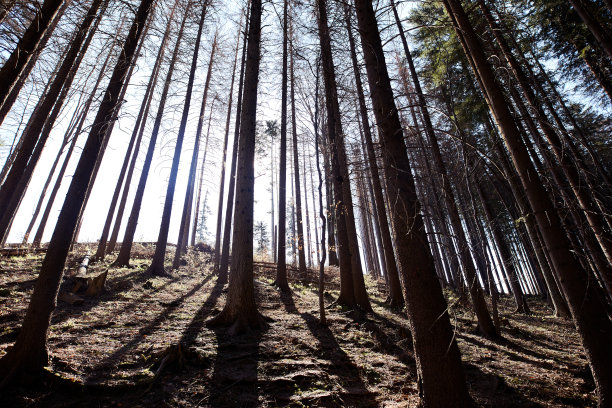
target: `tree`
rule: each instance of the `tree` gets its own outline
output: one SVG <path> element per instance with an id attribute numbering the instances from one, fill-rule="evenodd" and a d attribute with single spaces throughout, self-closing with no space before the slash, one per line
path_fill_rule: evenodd
<path id="1" fill-rule="evenodd" d="M 359 254 L 352 200 L 349 174 L 344 143 L 344 136 L 340 113 L 334 64 L 331 47 L 331 38 L 329 30 L 327 12 L 327 2 L 323 0 L 317 0 L 316 4 L 319 40 L 320 41 L 327 116 L 327 135 L 331 149 L 331 162 L 335 207 L 339 209 L 339 214 L 336 215 L 336 226 L 338 233 L 338 243 L 340 266 L 341 288 L 338 303 L 353 307 L 358 306 L 367 311 L 371 311 L 371 306 L 366 292 Z"/>
<path id="2" fill-rule="evenodd" d="M 92 126 L 71 183 L 54 232 L 41 267 L 20 332 L 13 346 L 0 360 L 0 385 L 4 386 L 13 380 L 18 380 L 27 376 L 39 374 L 48 363 L 47 336 L 51 315 L 54 309 L 67 255 L 77 223 L 78 214 L 103 141 L 106 130 L 115 114 L 124 79 L 132 63 L 137 46 L 140 40 L 153 5 L 153 0 L 143 0 L 140 4 L 128 34 Z"/>
<path id="3" fill-rule="evenodd" d="M 447 311 L 447 307 L 435 271 L 435 266 L 428 244 L 416 195 L 414 181 L 403 138 L 403 133 L 394 99 L 374 10 L 371 2 L 364 0 L 355 0 L 357 18 L 374 111 L 381 139 L 389 201 L 393 203 L 392 214 L 393 229 L 402 278 L 415 355 L 423 406 L 471 406 L 472 402 L 468 393 L 461 364 L 460 353 L 455 340 Z"/>
<path id="4" fill-rule="evenodd" d="M 287 106 L 288 72 L 288 0 L 284 0 L 283 17 L 283 42 L 281 96 L 281 114 L 279 155 L 278 198 L 278 211 L 277 270 L 275 284 L 284 292 L 288 292 L 289 288 L 287 280 L 286 261 L 286 210 L 287 206 L 286 193 L 286 180 L 287 176 L 286 172 L 287 152 Z"/>
<path id="5" fill-rule="evenodd" d="M 462 44 L 485 95 L 489 106 L 513 161 L 528 199 L 533 209 L 537 224 L 555 268 L 558 280 L 565 294 L 576 328 L 581 336 L 597 389 L 600 407 L 608 406 L 612 400 L 612 355 L 606 345 L 612 343 L 612 323 L 607 313 L 602 313 L 605 303 L 594 285 L 589 285 L 588 271 L 583 268 L 574 257 L 569 240 L 562 227 L 558 214 L 540 181 L 506 103 L 502 90 L 496 81 L 481 44 L 460 2 L 455 0 L 444 0 L 445 7 L 452 20 L 458 37 L 462 38 Z"/>
<path id="6" fill-rule="evenodd" d="M 270 240 L 268 235 L 266 223 L 262 221 L 260 221 L 254 224 L 254 233 L 257 245 L 256 252 L 261 255 L 264 255 L 268 250 L 270 244 Z"/>
<path id="7" fill-rule="evenodd" d="M 235 211 L 239 216 L 234 218 L 234 232 L 232 242 L 232 260 L 226 304 L 221 312 L 207 323 L 210 325 L 230 325 L 230 333 L 235 334 L 254 329 L 261 329 L 265 324 L 257 309 L 255 298 L 253 275 L 253 220 L 254 186 L 254 167 L 257 97 L 259 75 L 262 7 L 261 0 L 251 0 L 247 54 L 245 67 L 244 90 L 240 120 L 240 132 L 238 140 L 238 146 Z"/>
<path id="8" fill-rule="evenodd" d="M 131 211 L 126 228 L 120 251 L 113 265 L 118 266 L 128 266 L 129 264 L 131 250 L 137 225 L 145 189 L 160 128 L 166 103 L 170 85 L 172 81 L 175 65 L 177 60 L 187 18 L 189 9 L 186 9 L 177 36 L 175 45 L 170 60 L 169 65 L 161 95 L 159 104 L 146 155 Z M 168 24 L 172 23 L 169 20 Z"/>
<path id="9" fill-rule="evenodd" d="M 35 52 L 51 23 L 65 1 L 61 0 L 46 0 L 37 10 L 34 18 L 17 45 L 0 70 L 0 109 L 10 109 L 10 106 L 5 106 L 10 93 L 17 87 L 22 86 L 25 81 L 20 81 L 21 76 L 24 74 L 24 69 L 32 57 L 36 57 L 39 54 Z M 0 124 L 4 118 L 0 117 Z"/>

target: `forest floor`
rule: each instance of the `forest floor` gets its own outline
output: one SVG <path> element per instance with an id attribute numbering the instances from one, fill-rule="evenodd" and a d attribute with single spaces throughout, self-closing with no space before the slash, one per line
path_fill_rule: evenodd
<path id="1" fill-rule="evenodd" d="M 260 312 L 270 320 L 267 330 L 230 337 L 223 328 L 211 330 L 204 323 L 224 306 L 225 292 L 213 274 L 206 253 L 190 253 L 187 264 L 167 278 L 152 277 L 144 274 L 153 250 L 139 244 L 132 268 L 109 268 L 109 261 L 90 265 L 90 274 L 108 270 L 106 290 L 97 298 L 88 298 L 81 306 L 71 306 L 61 301 L 53 315 L 49 338 L 52 377 L 36 387 L 11 389 L 3 395 L 0 405 L 10 407 L 270 407 L 274 406 L 373 407 L 415 407 L 418 400 L 415 366 L 407 320 L 402 312 L 385 308 L 384 297 L 374 282 L 366 280 L 375 313 L 364 315 L 333 306 L 327 309 L 328 326 L 319 325 L 317 288 L 313 283 L 291 282 L 292 297 L 282 297 L 272 285 L 273 271 L 256 270 L 256 288 Z M 595 406 L 594 385 L 577 335 L 570 321 L 552 317 L 550 308 L 539 299 L 530 299 L 533 315 L 527 316 L 512 313 L 511 298 L 502 298 L 500 308 L 503 324 L 503 340 L 495 343 L 475 334 L 475 316 L 450 297 L 449 303 L 470 391 L 480 407 L 546 407 Z M 0 357 L 15 340 L 42 260 L 42 254 L 0 258 Z M 70 257 L 66 267 L 68 277 L 75 272 L 86 248 L 81 245 Z M 325 295 L 326 304 L 331 305 L 337 294 L 331 284 Z"/>

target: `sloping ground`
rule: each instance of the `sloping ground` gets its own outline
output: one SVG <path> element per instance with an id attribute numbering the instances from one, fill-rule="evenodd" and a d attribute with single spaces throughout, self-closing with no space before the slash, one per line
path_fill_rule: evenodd
<path id="1" fill-rule="evenodd" d="M 224 329 L 209 330 L 203 323 L 223 307 L 225 294 L 210 271 L 207 254 L 193 253 L 189 255 L 187 265 L 173 272 L 173 278 L 153 278 L 144 274 L 151 251 L 143 247 L 138 251 L 133 270 L 110 268 L 106 291 L 98 298 L 88 299 L 79 307 L 60 302 L 53 318 L 49 341 L 55 378 L 35 388 L 10 390 L 3 398 L 3 406 L 86 407 L 205 407 L 298 406 L 414 407 L 418 399 L 409 331 L 404 314 L 386 309 L 376 284 L 368 282 L 375 314 L 366 316 L 334 307 L 327 309 L 329 326 L 318 324 L 317 289 L 312 284 L 292 283 L 293 296 L 284 298 L 271 286 L 272 271 L 258 270 L 256 286 L 260 310 L 270 320 L 268 330 L 235 337 L 228 337 Z M 479 405 L 495 407 L 549 407 L 594 406 L 593 384 L 579 342 L 571 323 L 550 316 L 550 309 L 539 300 L 532 299 L 533 316 L 513 315 L 511 299 L 503 299 L 501 312 L 505 324 L 502 343 L 493 343 L 475 334 L 475 316 L 456 305 L 451 308 L 471 393 Z M 0 356 L 13 343 L 43 255 L 0 258 Z M 74 271 L 85 250 L 82 246 L 67 265 Z M 106 270 L 109 264 L 93 264 L 89 270 L 93 273 Z M 331 304 L 336 294 L 334 290 L 326 292 L 326 303 Z"/>

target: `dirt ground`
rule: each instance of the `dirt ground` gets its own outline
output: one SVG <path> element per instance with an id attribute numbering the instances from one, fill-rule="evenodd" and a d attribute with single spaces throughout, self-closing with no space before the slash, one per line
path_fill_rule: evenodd
<path id="1" fill-rule="evenodd" d="M 321 326 L 318 321 L 317 286 L 297 281 L 291 283 L 292 297 L 281 297 L 272 285 L 273 271 L 260 269 L 256 273 L 256 287 L 260 312 L 270 320 L 267 330 L 240 336 L 229 337 L 224 329 L 209 330 L 204 322 L 223 307 L 226 295 L 213 274 L 206 254 L 190 252 L 187 264 L 167 278 L 155 278 L 144 274 L 153 249 L 139 245 L 132 268 L 109 268 L 110 261 L 91 265 L 90 274 L 109 270 L 106 291 L 97 298 L 87 298 L 82 306 L 72 306 L 60 301 L 52 319 L 49 341 L 54 376 L 35 388 L 17 388 L 4 392 L 0 405 L 10 407 L 264 407 L 284 406 L 303 407 L 415 407 L 418 400 L 414 362 L 408 325 L 403 312 L 390 310 L 384 306 L 384 296 L 375 282 L 367 280 L 375 314 L 363 315 L 333 306 L 327 309 L 329 326 Z M 595 406 L 594 386 L 580 342 L 571 322 L 553 317 L 550 308 L 539 299 L 529 299 L 533 314 L 529 316 L 513 314 L 511 298 L 502 298 L 503 340 L 495 344 L 475 334 L 475 316 L 450 298 L 452 316 L 471 394 L 481 407 L 573 407 Z M 0 356 L 15 341 L 43 254 L 0 258 Z M 67 275 L 74 273 L 86 249 L 81 245 L 67 263 Z M 332 285 L 325 293 L 326 305 L 332 303 L 337 293 Z"/>

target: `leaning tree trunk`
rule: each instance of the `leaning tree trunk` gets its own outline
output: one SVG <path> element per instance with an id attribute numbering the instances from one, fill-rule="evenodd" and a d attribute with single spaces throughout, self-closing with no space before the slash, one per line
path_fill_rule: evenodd
<path id="1" fill-rule="evenodd" d="M 608 315 L 602 312 L 605 308 L 605 303 L 595 286 L 589 284 L 589 274 L 574 257 L 569 240 L 562 227 L 560 218 L 541 182 L 534 168 L 505 100 L 502 89 L 495 80 L 494 73 L 489 65 L 481 43 L 477 36 L 461 3 L 457 0 L 444 0 L 445 7 L 452 19 L 458 36 L 462 37 L 465 50 L 482 85 L 489 107 L 495 118 L 515 166 L 528 199 L 533 209 L 537 223 L 557 274 L 559 282 L 566 296 L 574 322 L 582 339 L 596 385 L 599 399 L 599 407 L 612 405 L 612 356 L 607 345 L 612 344 L 612 323 Z"/>
<path id="2" fill-rule="evenodd" d="M 158 52 L 141 105 L 132 133 L 115 189 L 112 197 L 111 202 L 107 216 L 94 258 L 101 260 L 109 253 L 113 251 L 117 235 L 113 233 L 114 239 L 111 239 L 112 247 L 107 250 L 108 239 L 116 207 L 119 200 L 119 195 L 124 184 L 123 195 L 120 204 L 120 208 L 115 222 L 117 233 L 121 222 L 125 201 L 123 197 L 127 198 L 131 182 L 136 159 L 140 149 L 142 138 L 150 107 L 154 89 L 156 85 L 160 70 L 161 63 L 170 31 L 170 21 L 171 23 L 179 0 L 176 0 L 170 12 L 169 20 L 159 48 Z"/>
<path id="3" fill-rule="evenodd" d="M 73 139 L 67 152 L 59 172 L 54 186 L 48 200 L 36 233 L 33 240 L 33 247 L 37 248 L 41 246 L 42 239 L 52 207 L 54 203 L 63 179 L 78 138 L 80 135 L 90 108 L 97 93 L 97 91 L 106 73 L 107 66 L 113 54 L 113 48 L 111 48 L 103 64 L 93 89 L 90 94 L 86 102 L 77 126 L 74 132 Z"/>
<path id="4" fill-rule="evenodd" d="M 201 14 L 192 60 L 181 121 L 177 137 L 172 164 L 165 200 L 160 229 L 152 262 L 147 271 L 153 275 L 166 275 L 164 264 L 165 256 L 175 189 L 185 131 L 186 129 L 194 82 L 201 39 L 208 3 L 208 0 L 204 2 Z M 210 77 L 208 76 L 204 92 L 203 102 L 205 105 Z M 211 72 L 215 50 L 214 44 L 213 46 L 209 67 L 209 73 Z M 189 10 L 186 10 L 186 16 Z"/>
<path id="5" fill-rule="evenodd" d="M 154 124 L 137 189 L 135 195 L 134 200 L 118 256 L 113 265 L 120 267 L 129 265 L 130 254 L 137 225 L 145 189 L 159 132 L 168 95 L 169 89 L 172 79 L 180 47 L 189 10 L 186 10 L 181 23 L 172 55 L 169 64 L 169 68 L 167 72 Z"/>
<path id="6" fill-rule="evenodd" d="M 26 81 L 20 81 L 25 72 L 25 68 L 31 58 L 35 58 L 39 55 L 36 51 L 49 27 L 65 0 L 46 0 L 37 11 L 34 18 L 17 45 L 0 70 L 0 109 L 8 111 L 12 107 L 7 104 L 8 95 L 16 88 L 23 85 Z"/>
<path id="7" fill-rule="evenodd" d="M 397 11 L 394 1 L 391 0 L 392 8 L 402 41 L 418 102 L 420 106 L 425 127 L 424 132 L 429 143 L 433 159 L 433 164 L 441 180 L 442 195 L 448 212 L 451 225 L 459 243 L 459 256 L 465 276 L 473 306 L 478 319 L 478 326 L 483 335 L 490 338 L 498 337 L 477 278 L 477 271 L 470 253 L 468 242 L 461 221 L 457 206 L 457 202 L 448 177 L 446 166 L 443 160 L 431 120 L 424 95 L 421 88 L 420 83 Z"/>
<path id="8" fill-rule="evenodd" d="M 473 405 L 467 390 L 459 351 L 450 322 L 446 303 L 436 273 L 416 195 L 415 186 L 403 136 L 403 132 L 395 102 L 373 6 L 369 0 L 355 0 L 356 11 L 374 111 L 378 126 L 387 180 L 387 190 L 392 206 L 393 232 L 398 249 L 397 253 L 402 275 L 406 303 L 411 326 L 411 332 L 423 405 L 427 407 L 468 407 Z"/>
<path id="9" fill-rule="evenodd" d="M 204 93 L 201 106 L 196 135 L 194 139 L 194 145 L 189 172 L 188 182 L 186 190 L 183 208 L 183 212 L 179 229 L 179 235 L 172 267 L 173 269 L 177 269 L 180 265 L 181 255 L 184 253 L 187 246 L 187 233 L 189 228 L 194 192 L 200 141 L 201 137 L 203 121 L 212 71 L 217 44 L 217 34 L 215 34 L 212 47 L 204 89 Z M 205 167 L 205 156 L 201 167 Z M 196 56 L 194 53 L 194 62 Z"/>
<path id="10" fill-rule="evenodd" d="M 291 108 L 292 131 L 293 165 L 294 169 L 293 173 L 295 189 L 295 204 L 296 212 L 297 234 L 296 240 L 298 253 L 298 265 L 300 273 L 306 275 L 306 264 L 305 253 L 304 232 L 302 206 L 302 198 L 300 180 L 300 168 L 298 150 L 298 145 L 295 100 L 294 56 L 293 43 L 293 35 L 292 30 L 290 34 L 291 38 L 289 42 L 291 66 L 290 74 L 291 90 L 290 88 Z"/>
<path id="11" fill-rule="evenodd" d="M 65 10 L 70 3 L 70 1 L 64 1 L 62 5 L 57 12 L 35 50 L 23 70 L 18 81 L 7 96 L 5 101 L 1 104 L 0 111 L 0 126 L 10 111 L 12 106 L 18 97 L 21 89 L 25 83 L 36 63 L 40 54 L 45 47 L 62 17 Z M 0 181 L 4 179 L 4 175 L 0 176 Z"/>
<path id="12" fill-rule="evenodd" d="M 242 16 L 238 27 L 233 67 L 232 72 L 231 81 L 228 99 L 228 105 L 226 118 L 221 166 L 221 171 L 219 193 L 219 200 L 217 212 L 217 216 L 215 242 L 215 259 L 218 261 L 217 253 L 218 255 L 220 248 L 223 205 L 223 201 L 225 184 L 225 176 L 227 164 L 227 152 L 230 126 L 235 79 L 238 56 L 242 27 Z M 198 216 L 196 211 L 196 221 Z M 217 266 L 218 262 L 214 262 Z"/>
<path id="13" fill-rule="evenodd" d="M 115 117 L 123 82 L 134 58 L 135 52 L 153 5 L 154 0 L 143 0 L 140 4 L 103 98 L 74 174 L 52 238 L 46 253 L 21 329 L 14 345 L 0 360 L 0 384 L 5 385 L 13 379 L 40 373 L 48 363 L 47 336 L 51 315 L 55 307 L 67 255 L 88 184 L 108 126 Z"/>
<path id="14" fill-rule="evenodd" d="M 338 234 L 341 286 L 338 303 L 343 303 L 349 306 L 358 306 L 366 311 L 371 311 L 371 307 L 365 287 L 358 246 L 349 175 L 337 89 L 336 79 L 328 21 L 326 0 L 317 0 L 318 28 L 324 77 L 328 128 L 328 136 L 331 147 L 331 156 L 335 204 L 339 210 L 336 219 Z M 348 289 L 352 286 L 352 293 L 348 293 Z M 342 280 L 347 284 L 343 288 Z"/>
<path id="15" fill-rule="evenodd" d="M 10 226 L 25 192 L 55 120 L 59 114 L 72 82 L 96 30 L 97 26 L 108 2 L 104 0 L 94 0 L 78 28 L 60 67 L 44 99 L 33 113 L 22 137 L 22 145 L 9 172 L 0 189 L 0 240 L 4 241 L 10 230 Z M 96 24 L 90 29 L 91 25 L 98 15 L 98 10 L 103 3 Z M 0 71 L 0 83 L 2 77 Z"/>
<path id="16" fill-rule="evenodd" d="M 209 324 L 231 325 L 230 332 L 234 334 L 263 327 L 264 323 L 255 303 L 255 295 L 253 273 L 253 230 L 254 184 L 255 178 L 253 165 L 255 153 L 256 118 L 258 82 L 260 59 L 261 25 L 262 5 L 260 0 L 252 0 L 248 36 L 248 42 L 244 84 L 243 107 L 240 118 L 240 127 L 237 176 L 235 209 L 238 216 L 234 218 L 234 232 L 233 237 L 231 270 L 226 304 L 220 314 L 211 320 Z"/>
<path id="17" fill-rule="evenodd" d="M 367 107 L 365 102 L 364 91 L 358 64 L 355 43 L 352 32 L 349 6 L 345 4 L 345 21 L 348 34 L 351 57 L 360 111 L 361 118 L 363 125 L 363 134 L 365 138 L 366 154 L 372 176 L 372 188 L 374 195 L 376 214 L 381 235 L 384 258 L 385 270 L 387 275 L 389 288 L 389 305 L 393 307 L 401 308 L 404 303 L 399 277 L 399 274 L 395 257 L 389 228 L 389 224 L 385 211 L 385 204 L 380 181 L 380 177 L 375 155 L 373 139 L 370 128 L 370 122 L 368 116 Z"/>

